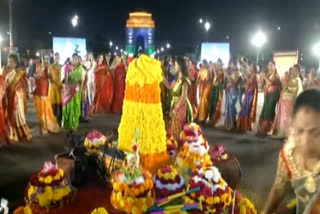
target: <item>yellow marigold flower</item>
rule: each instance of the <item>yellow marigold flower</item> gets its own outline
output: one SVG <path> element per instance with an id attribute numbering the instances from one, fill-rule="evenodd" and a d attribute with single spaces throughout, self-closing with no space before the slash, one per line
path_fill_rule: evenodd
<path id="1" fill-rule="evenodd" d="M 135 205 L 132 209 L 132 214 L 138 214 L 138 210 L 136 206 Z"/>
<path id="2" fill-rule="evenodd" d="M 28 198 L 32 198 L 30 197 L 36 192 L 36 188 L 35 187 L 31 185 L 29 189 L 28 190 Z"/>
<path id="3" fill-rule="evenodd" d="M 71 191 L 71 189 L 68 185 L 67 187 L 63 188 L 63 197 L 69 195 Z"/>
<path id="4" fill-rule="evenodd" d="M 59 169 L 59 174 L 62 178 L 64 175 L 64 171 L 61 169 Z"/>
<path id="5" fill-rule="evenodd" d="M 121 207 L 125 207 L 125 203 L 123 199 L 119 201 Z"/>
<path id="6" fill-rule="evenodd" d="M 142 211 L 145 212 L 147 211 L 148 207 L 146 204 L 142 206 Z"/>
<path id="7" fill-rule="evenodd" d="M 45 176 L 44 183 L 46 184 L 50 184 L 51 183 L 53 179 L 52 176 L 47 176 L 46 178 Z"/>
<path id="8" fill-rule="evenodd" d="M 122 198 L 122 193 L 120 192 L 118 192 L 116 197 L 119 202 Z"/>
<path id="9" fill-rule="evenodd" d="M 216 195 L 213 199 L 213 203 L 216 204 L 220 203 L 220 198 L 217 196 Z"/>
<path id="10" fill-rule="evenodd" d="M 24 212 L 24 214 L 32 214 L 32 211 L 30 207 L 29 206 L 25 206 L 23 210 Z"/>
<path id="11" fill-rule="evenodd" d="M 37 195 L 38 202 L 40 207 L 49 207 L 49 206 L 51 202 L 51 200 L 49 200 L 46 194 L 41 194 Z"/>
<path id="12" fill-rule="evenodd" d="M 58 174 L 56 174 L 53 179 L 54 180 L 59 180 L 60 179 L 60 175 Z"/>
<path id="13" fill-rule="evenodd" d="M 39 177 L 39 181 L 42 182 L 44 182 L 44 178 L 43 177 Z"/>
<path id="14" fill-rule="evenodd" d="M 89 146 L 89 142 L 86 140 L 85 139 L 84 146 L 87 147 Z"/>
<path id="15" fill-rule="evenodd" d="M 206 200 L 207 204 L 211 205 L 214 204 L 214 198 L 212 197 L 208 197 Z"/>
<path id="16" fill-rule="evenodd" d="M 101 207 L 102 208 L 97 208 L 92 211 L 91 214 L 108 214 L 107 210 L 105 208 Z"/>
<path id="17" fill-rule="evenodd" d="M 56 201 L 60 201 L 64 196 L 64 192 L 62 188 L 58 188 L 54 190 L 53 193 L 53 200 Z"/>

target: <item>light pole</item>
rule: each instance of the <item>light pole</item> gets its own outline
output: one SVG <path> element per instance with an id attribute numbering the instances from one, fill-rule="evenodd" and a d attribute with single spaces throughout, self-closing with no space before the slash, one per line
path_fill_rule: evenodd
<path id="1" fill-rule="evenodd" d="M 0 72 L 2 69 L 2 49 L 1 44 L 3 40 L 3 38 L 0 34 Z"/>
<path id="2" fill-rule="evenodd" d="M 313 54 L 317 57 L 319 62 L 318 70 L 317 72 L 319 76 L 320 72 L 320 42 L 317 42 L 312 48 L 312 50 Z"/>
<path id="3" fill-rule="evenodd" d="M 168 42 L 166 46 L 167 48 L 168 50 L 171 46 Z"/>
<path id="4" fill-rule="evenodd" d="M 257 51 L 257 55 L 256 62 L 258 66 L 259 60 L 259 52 L 260 50 L 267 41 L 267 39 L 266 34 L 261 31 L 258 32 L 253 36 L 251 41 L 252 45 L 256 47 Z"/>
<path id="5" fill-rule="evenodd" d="M 9 38 L 10 42 L 10 52 L 14 51 L 13 50 L 13 43 L 12 28 L 12 4 L 13 0 L 9 0 L 9 32 L 10 40 Z"/>

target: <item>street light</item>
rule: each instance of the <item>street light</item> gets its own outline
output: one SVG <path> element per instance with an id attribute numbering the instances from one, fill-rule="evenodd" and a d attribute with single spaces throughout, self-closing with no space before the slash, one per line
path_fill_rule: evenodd
<path id="1" fill-rule="evenodd" d="M 161 52 L 165 51 L 164 50 L 163 46 L 162 48 L 161 46 Z"/>
<path id="2" fill-rule="evenodd" d="M 167 48 L 168 50 L 171 46 L 168 42 L 166 46 Z"/>
<path id="3" fill-rule="evenodd" d="M 40 57 L 40 53 L 38 52 L 36 52 L 36 56 L 39 57 Z"/>
<path id="4" fill-rule="evenodd" d="M 111 47 L 113 46 L 113 42 L 111 40 L 109 43 L 110 48 Z"/>
<path id="5" fill-rule="evenodd" d="M 207 21 L 204 25 L 205 30 L 208 32 L 210 30 L 211 26 L 210 22 Z"/>
<path id="6" fill-rule="evenodd" d="M 201 17 L 199 20 L 200 25 L 201 24 L 203 23 L 203 19 Z"/>
<path id="7" fill-rule="evenodd" d="M 71 19 L 71 23 L 73 27 L 76 27 L 78 24 L 79 17 L 76 15 Z"/>
<path id="8" fill-rule="evenodd" d="M 256 47 L 257 49 L 257 58 L 256 60 L 258 65 L 259 59 L 259 52 L 260 50 L 267 41 L 267 39 L 266 34 L 261 31 L 258 32 L 253 36 L 251 41 L 252 45 Z"/>
<path id="9" fill-rule="evenodd" d="M 118 50 L 118 46 L 116 46 L 116 50 Z"/>

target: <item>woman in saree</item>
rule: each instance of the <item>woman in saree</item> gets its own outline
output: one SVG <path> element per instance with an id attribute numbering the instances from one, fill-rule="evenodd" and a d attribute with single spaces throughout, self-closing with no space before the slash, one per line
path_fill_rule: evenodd
<path id="1" fill-rule="evenodd" d="M 88 84 L 89 76 L 87 68 L 83 66 L 84 69 L 82 70 L 84 71 L 83 80 L 81 87 L 81 121 L 83 122 L 87 122 L 90 120 L 91 114 L 90 96 L 89 93 Z"/>
<path id="2" fill-rule="evenodd" d="M 169 123 L 168 133 L 172 135 L 178 142 L 180 134 L 185 124 L 192 122 L 193 120 L 192 108 L 188 98 L 188 92 L 191 86 L 191 82 L 188 77 L 188 71 L 187 66 L 185 61 L 182 57 L 178 57 L 176 62 L 173 66 L 177 73 L 177 79 L 170 84 L 169 81 L 164 78 L 163 81 L 167 88 L 172 91 L 173 97 L 172 101 L 173 111 L 173 115 L 171 120 Z"/>
<path id="3" fill-rule="evenodd" d="M 83 81 L 84 69 L 80 63 L 79 57 L 77 54 L 73 54 L 72 59 L 72 67 L 71 71 L 67 72 L 66 71 L 65 82 L 62 89 L 63 97 L 62 108 L 63 106 L 63 114 L 62 125 L 66 130 L 74 131 L 78 128 L 80 120 L 81 114 L 81 89 L 83 85 Z"/>
<path id="4" fill-rule="evenodd" d="M 59 131 L 59 126 L 55 118 L 53 113 L 51 104 L 48 95 L 49 91 L 49 81 L 48 68 L 49 66 L 47 62 L 43 62 L 40 66 L 40 68 L 36 74 L 35 77 L 35 84 L 36 86 L 33 99 L 34 99 L 34 104 L 37 116 L 38 121 L 39 119 L 40 125 L 40 131 L 41 135 L 45 135 L 49 133 L 47 132 L 54 133 L 58 133 Z"/>
<path id="5" fill-rule="evenodd" d="M 257 103 L 258 93 L 258 82 L 256 74 L 257 72 L 257 68 L 255 64 L 251 64 L 250 67 L 250 73 L 247 79 L 247 83 L 245 91 L 245 97 L 241 112 L 237 121 L 237 130 L 243 132 L 250 131 L 252 130 L 252 126 L 255 122 L 256 118 Z"/>
<path id="6" fill-rule="evenodd" d="M 9 135 L 9 131 L 7 122 L 5 118 L 5 112 L 4 105 L 3 105 L 5 101 L 6 85 L 3 75 L 0 75 L 0 148 L 2 144 L 3 145 L 10 144 Z"/>
<path id="7" fill-rule="evenodd" d="M 220 118 L 221 114 L 221 108 L 223 95 L 224 89 L 224 70 L 221 68 L 217 68 L 219 69 L 215 71 L 215 75 L 212 88 L 210 104 L 209 109 L 209 114 L 210 120 L 214 126 L 216 125 Z"/>
<path id="8" fill-rule="evenodd" d="M 290 126 L 291 122 L 291 116 L 294 103 L 296 98 L 303 90 L 302 82 L 299 76 L 300 72 L 300 67 L 299 65 L 295 65 L 291 70 L 287 80 L 282 82 L 282 89 L 281 96 L 279 102 L 275 119 L 273 125 L 273 134 L 278 136 L 279 137 L 287 137 L 288 135 L 288 127 Z"/>
<path id="9" fill-rule="evenodd" d="M 112 107 L 112 111 L 115 113 L 121 114 L 122 112 L 123 101 L 124 99 L 125 88 L 126 70 L 127 70 L 126 65 L 124 61 L 124 58 L 122 57 L 117 56 L 116 61 L 118 62 L 117 63 L 114 70 L 114 87 L 115 91 L 114 95 L 114 99 Z"/>
<path id="10" fill-rule="evenodd" d="M 28 98 L 29 93 L 28 90 L 28 84 L 25 70 L 18 69 L 18 59 L 16 55 L 12 54 L 8 56 L 8 66 L 6 70 L 4 75 L 6 84 L 7 84 L 6 95 L 7 102 L 6 107 L 6 112 L 8 117 L 9 129 L 9 137 L 10 141 L 14 142 L 25 141 L 30 141 L 32 137 L 31 132 L 28 126 L 26 121 L 26 117 Z"/>
<path id="11" fill-rule="evenodd" d="M 290 130 L 288 139 L 279 154 L 278 168 L 274 183 L 264 208 L 262 214 L 270 214 L 274 212 L 287 194 L 290 194 L 293 188 L 296 196 L 296 214 L 313 214 L 320 213 L 320 140 L 320 102 L 320 91 L 317 89 L 310 89 L 301 93 L 297 98 L 293 108 L 292 122 L 290 126 Z"/>
<path id="12" fill-rule="evenodd" d="M 237 103 L 240 95 L 239 84 L 241 78 L 237 66 L 236 61 L 232 61 L 228 71 L 226 73 L 226 99 L 225 120 L 225 127 L 227 130 L 231 130 L 235 129 L 237 125 L 236 122 L 237 113 L 236 106 Z"/>
<path id="13" fill-rule="evenodd" d="M 193 61 L 191 60 L 189 60 L 188 63 L 189 74 L 189 78 L 191 83 L 190 88 L 188 94 L 188 98 L 190 102 L 192 108 L 193 116 L 194 117 L 196 117 L 197 113 L 196 98 L 196 92 L 197 94 L 196 85 L 196 79 L 197 73 L 195 65 Z"/>
<path id="14" fill-rule="evenodd" d="M 113 95 L 114 94 L 109 93 L 113 91 L 112 78 L 112 74 L 106 61 L 106 57 L 102 54 L 98 56 L 98 62 L 95 73 L 95 95 L 93 108 L 93 112 L 96 113 L 109 113 L 110 111 L 110 105 L 111 107 L 110 99 Z M 112 86 L 112 91 L 111 89 Z"/>
<path id="15" fill-rule="evenodd" d="M 209 102 L 209 98 L 211 90 L 212 85 L 211 78 L 212 80 L 211 75 L 209 70 L 208 65 L 206 60 L 205 59 L 201 65 L 200 71 L 198 73 L 198 78 L 200 94 L 200 100 L 198 108 L 198 114 L 197 119 L 200 123 L 204 123 L 206 122 L 208 118 Z"/>
<path id="16" fill-rule="evenodd" d="M 62 117 L 62 100 L 61 93 L 62 95 L 62 90 L 61 73 L 62 67 L 59 63 L 60 59 L 60 57 L 59 53 L 55 53 L 54 58 L 54 64 L 50 65 L 49 70 L 50 87 L 49 88 L 49 96 L 52 107 L 53 112 L 59 124 L 61 123 Z"/>
<path id="17" fill-rule="evenodd" d="M 281 83 L 280 78 L 276 70 L 275 66 L 275 62 L 271 61 L 270 61 L 268 65 L 268 69 L 267 73 L 261 73 L 262 77 L 266 83 L 264 94 L 265 95 L 264 102 L 259 122 L 258 134 L 264 136 L 268 134 L 271 131 L 273 122 L 275 117 L 275 109 L 280 97 Z"/>

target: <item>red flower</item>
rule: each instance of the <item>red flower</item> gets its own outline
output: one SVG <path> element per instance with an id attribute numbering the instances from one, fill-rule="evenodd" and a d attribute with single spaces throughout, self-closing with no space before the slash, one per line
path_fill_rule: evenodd
<path id="1" fill-rule="evenodd" d="M 138 148 L 138 145 L 136 144 L 134 145 L 133 146 L 133 151 L 136 152 L 137 152 Z"/>
<path id="2" fill-rule="evenodd" d="M 221 145 L 214 145 L 216 146 L 212 147 L 211 148 L 209 151 L 210 156 L 212 161 L 216 162 L 219 161 L 221 156 L 226 153 L 226 149 Z"/>
<path id="3" fill-rule="evenodd" d="M 162 166 L 161 171 L 163 173 L 167 173 L 171 172 L 172 169 L 171 166 L 168 165 L 163 167 Z"/>
<path id="4" fill-rule="evenodd" d="M 47 175 L 54 176 L 59 172 L 58 169 L 54 168 L 52 169 L 50 169 L 47 173 Z"/>
<path id="5" fill-rule="evenodd" d="M 160 190 L 162 197 L 168 196 L 169 194 L 169 192 L 167 188 L 162 188 L 164 189 Z"/>
<path id="6" fill-rule="evenodd" d="M 205 198 L 212 196 L 212 192 L 211 188 L 207 187 L 204 187 L 201 192 L 202 192 L 202 193 Z"/>
<path id="7" fill-rule="evenodd" d="M 36 185 L 36 184 L 38 180 L 38 175 L 37 174 L 33 174 L 30 178 L 30 184 L 32 185 Z"/>
<path id="8" fill-rule="evenodd" d="M 175 182 L 178 183 L 180 183 L 181 179 L 180 176 L 177 175 L 175 178 Z"/>

